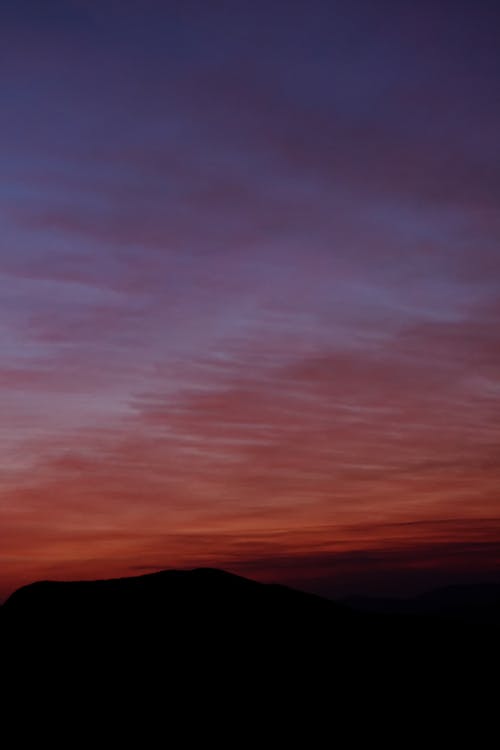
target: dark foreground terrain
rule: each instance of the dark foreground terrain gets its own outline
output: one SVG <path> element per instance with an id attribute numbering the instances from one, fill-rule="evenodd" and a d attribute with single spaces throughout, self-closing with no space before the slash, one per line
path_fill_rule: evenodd
<path id="1" fill-rule="evenodd" d="M 353 598 L 340 603 L 278 585 L 263 584 L 216 569 L 197 569 L 184 571 L 170 570 L 131 578 L 75 582 L 37 582 L 17 590 L 0 609 L 0 631 L 3 643 L 33 654 L 50 647 L 53 659 L 75 657 L 80 653 L 118 655 L 132 659 L 153 653 L 158 660 L 167 659 L 172 664 L 195 656 L 220 659 L 220 663 L 264 655 L 269 658 L 334 661 L 339 665 L 376 657 L 382 651 L 386 661 L 427 657 L 445 658 L 457 647 L 464 656 L 497 638 L 500 624 L 500 585 L 452 587 L 407 600 Z"/>
<path id="2" fill-rule="evenodd" d="M 161 704 L 172 720 L 178 702 L 191 708 L 195 724 L 201 707 L 224 713 L 230 701 L 244 708 L 249 722 L 258 721 L 259 711 L 283 703 L 288 705 L 287 732 L 297 710 L 289 708 L 309 700 L 340 720 L 346 712 L 363 713 L 369 709 L 382 717 L 399 705 L 426 712 L 431 704 L 441 712 L 446 702 L 455 706 L 464 695 L 484 693 L 497 702 L 497 682 L 500 587 L 448 590 L 400 605 L 390 601 L 356 600 L 338 603 L 281 586 L 262 584 L 218 570 L 202 569 L 187 571 L 166 571 L 134 578 L 76 583 L 39 582 L 17 590 L 0 610 L 3 685 L 16 685 L 20 696 L 35 685 L 41 701 L 55 684 L 59 702 L 64 695 L 81 707 L 100 696 L 101 704 L 127 700 L 135 706 Z"/>

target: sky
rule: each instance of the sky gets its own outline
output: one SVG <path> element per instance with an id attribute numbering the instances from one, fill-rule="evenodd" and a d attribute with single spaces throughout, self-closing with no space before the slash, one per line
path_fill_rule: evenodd
<path id="1" fill-rule="evenodd" d="M 21 584 L 41 578 L 89 578 L 139 574 L 163 568 L 207 565 L 332 595 L 415 591 L 456 581 L 498 580 L 500 543 L 500 12 L 496 2 L 317 0 L 204 0 L 1 0 L 0 21 L 0 601 Z"/>

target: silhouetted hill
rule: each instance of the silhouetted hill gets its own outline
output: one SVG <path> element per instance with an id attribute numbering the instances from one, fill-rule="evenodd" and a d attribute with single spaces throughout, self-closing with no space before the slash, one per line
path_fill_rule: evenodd
<path id="1" fill-rule="evenodd" d="M 446 587 L 409 599 L 351 597 L 338 602 L 276 584 L 264 584 L 222 570 L 202 568 L 191 570 L 167 570 L 139 576 L 105 580 L 68 582 L 42 581 L 25 586 L 15 591 L 0 610 L 0 623 L 4 628 L 29 629 L 35 634 L 44 630 L 68 632 L 71 628 L 100 633 L 119 626 L 120 632 L 144 627 L 150 632 L 196 627 L 201 633 L 208 628 L 235 628 L 266 634 L 285 626 L 287 633 L 306 631 L 312 627 L 320 631 L 363 629 L 405 628 L 416 623 L 442 624 L 449 618 L 474 623 L 497 623 L 500 615 L 500 585 L 493 584 Z"/>
<path id="2" fill-rule="evenodd" d="M 278 637 L 281 642 L 293 633 L 297 634 L 311 628 L 322 630 L 333 625 L 341 629 L 362 619 L 346 607 L 316 596 L 277 585 L 267 585 L 219 570 L 197 569 L 189 571 L 170 570 L 136 577 L 108 580 L 72 582 L 37 582 L 17 590 L 4 605 L 2 615 L 4 627 L 16 634 L 23 630 L 32 639 L 66 639 L 70 633 L 83 635 L 84 640 L 106 639 L 111 635 L 113 639 L 147 636 L 147 642 L 170 637 L 200 643 L 208 640 L 228 643 L 232 637 L 245 636 L 248 644 Z"/>
<path id="3" fill-rule="evenodd" d="M 295 722 L 303 716 L 306 704 L 309 717 L 323 715 L 323 721 L 348 722 L 348 733 L 361 729 L 371 736 L 372 726 L 365 717 L 386 721 L 410 707 L 421 713 L 422 701 L 441 710 L 445 699 L 453 708 L 464 692 L 488 684 L 485 671 L 492 670 L 498 652 L 496 627 L 463 623 L 434 616 L 356 612 L 350 607 L 282 586 L 263 584 L 218 570 L 200 569 L 189 571 L 166 571 L 132 578 L 87 582 L 38 582 L 17 590 L 0 610 L 0 633 L 2 680 L 19 705 L 24 707 L 27 691 L 31 691 L 30 706 L 42 707 L 44 721 L 61 722 L 60 705 L 78 717 L 71 722 L 70 733 L 85 725 L 106 722 L 113 737 L 117 729 L 126 736 L 130 721 L 140 716 L 141 732 L 147 732 L 153 715 L 155 730 L 168 732 L 172 721 L 181 721 L 181 731 L 193 729 L 203 736 L 207 726 L 217 735 L 219 725 L 229 727 L 234 714 L 240 717 L 232 742 L 240 746 L 250 726 L 273 726 L 279 737 L 295 737 Z"/>
<path id="4" fill-rule="evenodd" d="M 224 618 L 239 619 L 244 622 L 266 618 L 266 627 L 271 624 L 267 619 L 271 615 L 279 618 L 308 611 L 311 616 L 335 615 L 341 618 L 353 616 L 348 608 L 317 596 L 278 585 L 266 585 L 225 571 L 205 568 L 192 570 L 169 570 L 135 577 L 93 581 L 63 582 L 42 581 L 25 586 L 15 592 L 4 605 L 4 613 L 7 619 L 37 620 L 38 625 L 58 622 L 62 617 L 67 623 L 71 620 L 78 625 L 82 618 L 99 626 L 105 624 L 104 618 L 121 619 L 123 625 L 130 621 L 155 615 L 171 626 L 203 612 L 209 622 L 224 612 Z"/>
<path id="5" fill-rule="evenodd" d="M 193 679 L 206 686 L 211 680 L 240 686 L 243 680 L 268 680 L 282 691 L 301 680 L 302 684 L 335 677 L 336 690 L 355 689 L 359 682 L 380 679 L 406 684 L 415 674 L 433 672 L 447 679 L 454 671 L 475 668 L 481 651 L 491 661 L 498 628 L 456 621 L 433 615 L 439 608 L 431 607 L 434 595 L 429 595 L 426 615 L 381 607 L 385 612 L 355 611 L 352 607 L 278 585 L 263 584 L 219 570 L 199 569 L 188 571 L 171 570 L 136 577 L 88 582 L 38 582 L 19 589 L 8 600 L 0 611 L 0 636 L 3 647 L 3 663 L 21 674 L 20 663 L 29 671 L 58 674 L 61 684 L 85 673 L 87 682 L 97 675 L 115 690 L 147 683 L 154 677 L 173 685 Z M 449 592 L 444 598 L 456 600 Z"/>

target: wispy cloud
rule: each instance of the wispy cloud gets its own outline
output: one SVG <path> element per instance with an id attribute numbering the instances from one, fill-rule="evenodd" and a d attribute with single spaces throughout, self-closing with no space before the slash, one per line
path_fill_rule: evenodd
<path id="1" fill-rule="evenodd" d="M 321 553 L 353 566 L 360 549 L 384 556 L 397 528 L 396 566 L 428 539 L 443 549 L 421 554 L 448 566 L 450 545 L 475 560 L 476 544 L 496 561 L 485 518 L 497 534 L 500 352 L 498 176 L 498 35 L 489 4 L 425 3 L 403 10 L 390 3 L 263 3 L 208 6 L 197 2 L 170 3 L 54 2 L 42 15 L 36 2 L 21 1 L 0 8 L 3 88 L 0 278 L 0 467 L 0 523 L 4 590 L 44 569 L 78 574 L 126 571 L 132 566 L 218 561 L 269 575 L 286 559 L 296 575 Z M 435 541 L 444 520 L 454 534 Z M 342 539 L 340 548 L 327 547 L 331 538 Z M 359 570 L 372 565 L 359 556 Z"/>

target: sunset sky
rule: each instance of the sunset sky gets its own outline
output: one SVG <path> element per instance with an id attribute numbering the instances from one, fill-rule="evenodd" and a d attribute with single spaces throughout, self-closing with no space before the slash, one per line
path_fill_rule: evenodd
<path id="1" fill-rule="evenodd" d="M 136 574 L 169 567 L 218 566 L 262 580 L 276 580 L 329 594 L 414 591 L 454 581 L 500 579 L 500 10 L 497 2 L 318 0 L 0 0 L 0 602 L 19 585 L 39 578 L 87 578 Z"/>

